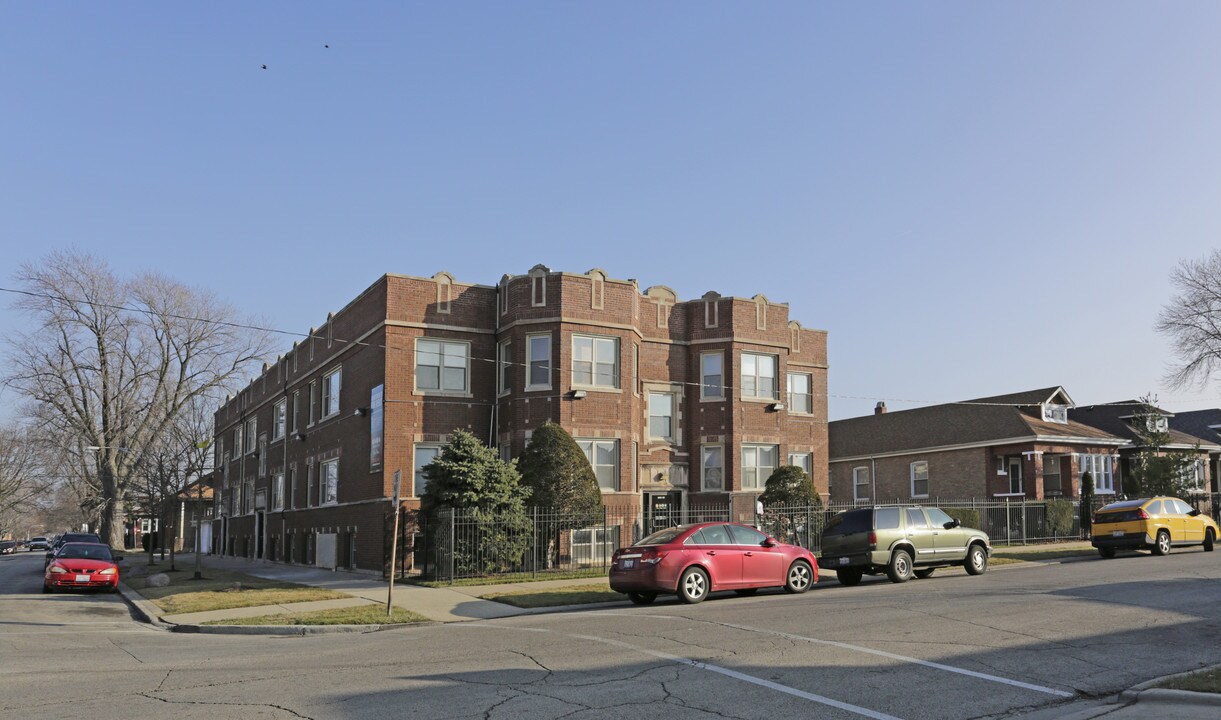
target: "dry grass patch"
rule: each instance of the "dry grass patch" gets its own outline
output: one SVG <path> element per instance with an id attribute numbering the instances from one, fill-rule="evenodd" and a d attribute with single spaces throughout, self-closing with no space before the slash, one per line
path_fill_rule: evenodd
<path id="1" fill-rule="evenodd" d="M 383 605 L 370 605 L 346 608 L 299 613 L 290 613 L 224 620 L 213 621 L 202 624 L 210 625 L 380 625 L 428 622 L 428 618 L 401 608 L 394 608 L 393 615 L 388 616 Z"/>
<path id="2" fill-rule="evenodd" d="M 1189 675 L 1171 679 L 1163 683 L 1158 687 L 1196 692 L 1215 693 L 1221 693 L 1221 666 Z"/>
<path id="3" fill-rule="evenodd" d="M 523 608 L 536 608 L 626 600 L 626 595 L 611 590 L 605 585 L 581 585 L 571 587 L 542 590 L 531 590 L 506 593 L 495 593 L 483 595 L 482 598 Z"/>
<path id="4" fill-rule="evenodd" d="M 190 575 L 179 573 L 177 577 L 171 576 L 171 585 L 160 588 L 146 587 L 145 578 L 122 577 L 123 581 L 168 614 L 177 614 L 276 604 L 345 598 L 350 596 L 334 591 L 260 578 L 230 571 L 206 569 L 202 580 L 193 580 Z"/>
<path id="5" fill-rule="evenodd" d="M 406 582 L 427 587 L 442 588 L 460 586 L 475 586 L 532 582 L 573 579 L 606 578 L 609 570 L 598 568 L 582 570 L 550 571 L 540 571 L 536 573 L 510 573 L 485 577 L 457 578 L 452 581 L 438 580 L 406 579 Z"/>

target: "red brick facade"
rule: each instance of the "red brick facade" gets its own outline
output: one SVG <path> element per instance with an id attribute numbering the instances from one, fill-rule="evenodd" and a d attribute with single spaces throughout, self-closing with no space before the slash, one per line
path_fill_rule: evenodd
<path id="1" fill-rule="evenodd" d="M 826 332 L 806 329 L 788 317 L 788 305 L 711 294 L 683 303 L 666 287 L 653 287 L 641 293 L 635 281 L 614 280 L 597 269 L 583 275 L 555 272 L 538 265 L 526 275 L 505 276 L 496 287 L 461 283 L 443 272 L 429 279 L 386 274 L 216 412 L 216 441 L 220 488 L 214 547 L 223 552 L 297 562 L 329 561 L 315 556 L 317 542 L 336 542 L 338 565 L 377 570 L 384 566 L 385 529 L 395 470 L 402 472 L 402 495 L 410 507 L 419 504 L 414 482 L 417 446 L 442 444 L 454 429 L 466 429 L 511 457 L 521 453 L 532 430 L 548 420 L 559 423 L 578 440 L 599 442 L 616 460 L 604 468 L 604 499 L 609 509 L 640 509 L 652 494 L 665 493 L 689 506 L 718 506 L 749 514 L 770 466 L 786 465 L 793 454 L 809 464 L 816 489 L 825 494 L 828 488 Z M 371 455 L 372 391 L 383 385 L 383 456 L 379 464 Z M 337 368 L 342 372 L 337 411 L 323 418 L 321 380 Z M 234 431 L 254 417 L 257 437 L 250 452 L 234 452 Z M 702 357 L 720 354 L 719 394 L 711 377 L 707 390 L 701 375 Z M 335 498 L 327 498 L 321 464 L 338 459 Z M 285 437 L 273 437 L 276 402 L 287 404 Z M 702 468 L 705 449 L 713 459 L 720 447 L 720 480 Z M 275 477 L 286 472 L 282 509 L 273 501 Z M 650 425 L 650 394 L 659 408 L 673 407 Z M 809 391 L 790 398 L 790 375 L 809 376 L 792 379 Z M 652 437 L 650 430 L 667 426 L 669 438 Z"/>

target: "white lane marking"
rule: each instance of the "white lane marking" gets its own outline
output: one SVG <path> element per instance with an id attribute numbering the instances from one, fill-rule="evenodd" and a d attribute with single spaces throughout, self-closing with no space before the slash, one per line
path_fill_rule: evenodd
<path id="1" fill-rule="evenodd" d="M 730 669 L 610 639 L 593 636 L 564 633 L 547 629 L 517 627 L 484 623 L 459 623 L 455 627 L 479 627 L 506 630 L 522 630 L 534 632 L 552 633 L 568 637 L 615 646 L 661 659 L 716 673 L 803 699 L 833 707 L 876 720 L 902 720 L 896 716 L 890 715 L 804 691 Z"/>
<path id="2" fill-rule="evenodd" d="M 679 618 L 746 631 L 772 635 L 788 639 L 829 646 L 865 653 L 955 673 L 979 679 L 1013 686 L 1060 697 L 1073 698 L 1076 694 L 1047 687 L 934 662 L 887 652 L 880 650 L 840 642 L 825 640 L 783 632 L 729 623 L 676 616 L 650 615 L 631 613 L 602 612 L 601 615 L 612 615 L 630 617 L 642 617 L 671 620 Z"/>

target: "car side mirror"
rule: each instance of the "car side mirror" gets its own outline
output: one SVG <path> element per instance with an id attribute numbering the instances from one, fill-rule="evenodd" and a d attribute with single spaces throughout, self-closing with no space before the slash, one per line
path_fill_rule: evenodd
<path id="1" fill-rule="evenodd" d="M 1197 509 L 1193 509 L 1187 514 L 1191 517 L 1196 517 L 1200 515 L 1201 511 Z"/>
<path id="2" fill-rule="evenodd" d="M 760 544 L 764 547 L 773 547 L 778 544 L 776 540 L 772 537 L 768 537 Z"/>
<path id="3" fill-rule="evenodd" d="M 961 524 L 958 519 L 953 519 L 943 524 L 944 529 L 951 529 L 959 527 Z"/>

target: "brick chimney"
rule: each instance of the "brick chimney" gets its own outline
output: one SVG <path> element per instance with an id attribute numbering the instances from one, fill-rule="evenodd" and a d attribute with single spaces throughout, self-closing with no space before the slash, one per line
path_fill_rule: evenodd
<path id="1" fill-rule="evenodd" d="M 874 411 L 874 415 L 881 415 L 886 413 L 887 411 L 886 405 L 884 401 L 879 401 L 876 405 Z"/>

